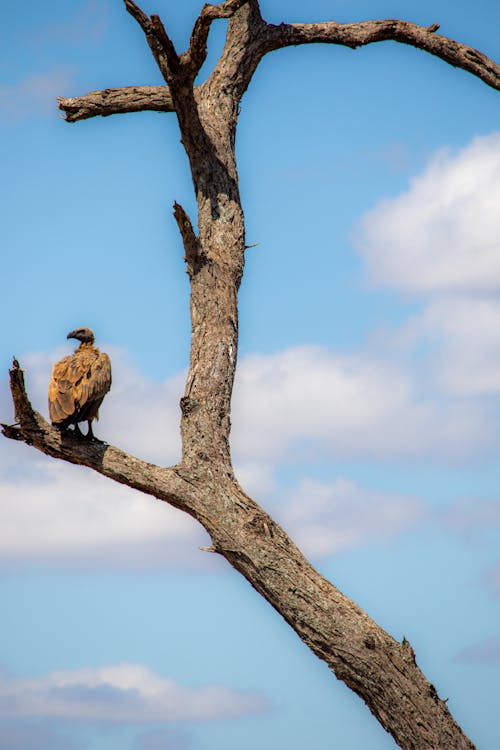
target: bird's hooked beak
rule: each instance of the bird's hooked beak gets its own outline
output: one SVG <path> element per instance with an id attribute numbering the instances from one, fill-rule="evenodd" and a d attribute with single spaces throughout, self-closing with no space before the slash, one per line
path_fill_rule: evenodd
<path id="1" fill-rule="evenodd" d="M 67 334 L 67 339 L 73 338 L 78 340 L 82 343 L 94 343 L 94 335 L 92 330 L 88 328 L 83 327 L 83 328 L 76 329 Z"/>

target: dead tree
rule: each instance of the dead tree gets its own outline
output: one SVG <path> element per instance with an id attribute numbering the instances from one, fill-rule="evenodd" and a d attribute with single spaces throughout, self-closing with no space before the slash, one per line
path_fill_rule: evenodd
<path id="1" fill-rule="evenodd" d="M 260 61 L 268 52 L 289 46 L 320 42 L 353 48 L 388 39 L 417 47 L 475 75 L 493 88 L 500 89 L 500 67 L 481 53 L 436 33 L 438 24 L 424 28 L 398 19 L 352 23 L 268 24 L 261 16 L 258 0 L 228 0 L 218 5 L 204 5 L 194 25 L 188 49 L 179 55 L 158 15 L 147 16 L 132 0 L 125 0 L 126 9 L 140 25 L 166 85 L 108 89 L 58 101 L 69 123 L 92 117 L 147 110 L 176 113 L 190 167 L 198 206 L 197 232 L 182 206 L 175 204 L 174 213 L 182 238 L 191 288 L 192 336 L 189 373 L 181 406 L 182 459 L 178 465 L 167 468 L 149 464 L 105 443 L 88 443 L 51 427 L 29 404 L 22 372 L 16 361 L 10 375 L 17 425 L 2 427 L 6 436 L 32 445 L 46 454 L 89 467 L 110 478 L 153 496 L 189 513 L 203 525 L 212 539 L 211 550 L 224 556 L 282 616 L 317 656 L 326 662 L 338 678 L 361 697 L 377 719 L 403 749 L 473 749 L 434 688 L 419 669 L 409 642 L 398 643 L 312 567 L 283 530 L 243 491 L 233 473 L 229 445 L 231 396 L 237 357 L 238 337 L 237 295 L 244 267 L 245 237 L 234 145 L 240 101 Z M 213 19 L 229 18 L 225 44 L 220 57 L 207 79 L 198 86 L 195 81 L 207 54 L 207 39 Z"/>

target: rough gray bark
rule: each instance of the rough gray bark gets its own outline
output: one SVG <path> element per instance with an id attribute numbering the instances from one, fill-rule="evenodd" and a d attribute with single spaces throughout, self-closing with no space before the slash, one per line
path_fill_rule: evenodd
<path id="1" fill-rule="evenodd" d="M 245 234 L 234 149 L 239 103 L 261 58 L 270 51 L 291 45 L 320 42 L 354 47 L 388 39 L 418 47 L 470 72 L 494 88 L 500 88 L 500 67 L 477 51 L 435 33 L 437 24 L 426 28 L 398 20 L 369 21 L 361 23 L 267 24 L 261 17 L 258 0 L 229 0 L 217 6 L 205 5 L 194 26 L 188 50 L 179 56 L 158 16 L 149 17 L 131 0 L 124 0 L 127 9 L 141 27 L 167 86 L 109 89 L 58 102 L 68 121 L 148 109 L 176 113 L 190 166 L 198 207 L 198 235 L 182 206 L 175 204 L 174 213 L 183 241 L 191 288 L 192 337 L 189 373 L 181 403 L 182 462 L 166 469 L 143 462 L 106 443 L 89 443 L 54 428 L 32 409 L 26 394 L 22 371 L 16 361 L 11 372 L 11 388 L 15 405 L 16 425 L 2 427 L 6 437 L 26 442 L 49 455 L 91 468 L 110 478 L 154 496 L 183 510 L 201 522 L 212 538 L 211 550 L 222 555 L 268 600 L 319 658 L 326 662 L 338 678 L 358 694 L 400 747 L 409 750 L 470 749 L 474 747 L 453 719 L 444 703 L 416 665 L 414 652 L 408 642 L 398 643 L 312 567 L 286 534 L 239 486 L 232 469 L 229 444 L 231 395 L 236 364 L 238 340 L 237 294 L 244 267 Z M 214 18 L 229 18 L 226 42 L 220 58 L 206 82 L 195 87 L 195 79 L 206 57 L 206 40 Z"/>

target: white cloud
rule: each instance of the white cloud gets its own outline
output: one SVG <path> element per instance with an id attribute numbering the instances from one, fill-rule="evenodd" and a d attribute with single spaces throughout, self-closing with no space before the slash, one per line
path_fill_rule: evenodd
<path id="1" fill-rule="evenodd" d="M 496 295 L 500 288 L 500 132 L 477 138 L 456 154 L 443 149 L 433 157 L 426 169 L 412 180 L 407 191 L 396 197 L 383 200 L 364 216 L 358 224 L 355 243 L 365 262 L 367 273 L 372 281 L 421 296 L 424 300 L 424 309 L 392 336 L 394 342 L 411 346 L 422 375 L 435 392 L 464 399 L 497 395 L 500 391 L 500 304 Z"/>
<path id="2" fill-rule="evenodd" d="M 387 540 L 418 524 L 426 514 L 426 505 L 416 497 L 383 492 L 375 492 L 361 488 L 351 481 L 340 478 L 331 483 L 324 483 L 311 479 L 303 479 L 296 490 L 292 491 L 281 514 L 281 521 L 304 552 L 314 557 L 321 557 L 367 543 Z"/>
<path id="3" fill-rule="evenodd" d="M 415 293 L 444 292 L 491 292 L 500 290 L 500 147 L 500 132 L 473 139 L 469 145 L 456 154 L 444 149 L 436 154 L 423 173 L 412 180 L 408 191 L 398 197 L 385 199 L 363 217 L 356 231 L 355 244 L 365 261 L 370 279 L 377 283 Z"/>
<path id="4" fill-rule="evenodd" d="M 420 383 L 400 367 L 367 354 L 340 355 L 321 347 L 297 347 L 273 355 L 244 357 L 238 372 L 233 411 L 233 458 L 243 485 L 257 497 L 279 503 L 280 488 L 274 485 L 277 465 L 320 459 L 467 460 L 496 445 L 494 415 L 464 400 L 439 402 L 421 393 Z M 209 544 L 207 534 L 188 516 L 159 501 L 111 481 L 87 469 L 46 458 L 31 448 L 2 439 L 0 458 L 0 486 L 2 517 L 0 528 L 0 562 L 61 564 L 85 567 L 155 568 L 173 565 L 218 569 L 222 564 L 217 556 L 203 555 L 197 547 Z M 101 409 L 101 419 L 95 428 L 96 435 L 142 458 L 163 465 L 177 462 L 180 448 L 178 401 L 183 390 L 183 373 L 158 384 L 137 372 L 127 361 L 122 352 L 106 347 L 112 356 L 114 384 Z M 29 392 L 36 408 L 46 414 L 46 393 L 51 363 L 65 352 L 61 350 L 49 355 L 31 355 L 23 358 Z M 390 508 L 398 529 L 399 497 L 387 499 L 388 506 L 380 495 L 346 485 L 342 488 L 350 503 L 370 507 Z M 346 521 L 341 540 L 320 542 L 308 546 L 315 549 L 324 544 L 332 549 L 368 540 L 364 527 L 351 529 Z M 318 507 L 311 498 L 311 506 L 318 514 L 331 490 L 332 514 L 344 513 L 337 487 L 324 490 L 318 483 Z M 298 498 L 306 485 L 299 484 Z M 405 512 L 415 508 L 410 502 Z"/>
<path id="5" fill-rule="evenodd" d="M 449 392 L 466 396 L 480 396 L 500 393 L 500 301 L 493 298 L 445 296 L 431 301 L 423 312 L 405 327 L 403 334 L 415 344 L 422 342 L 430 342 L 432 355 L 429 364 L 430 370 L 438 385 Z M 497 260 L 500 267 L 500 247 Z"/>
<path id="6" fill-rule="evenodd" d="M 88 470 L 49 460 L 40 459 L 31 463 L 30 471 L 32 475 L 29 480 L 0 480 L 0 492 L 2 497 L 0 535 L 0 562 L 36 562 L 61 563 L 88 568 L 106 566 L 132 568 L 163 567 L 180 563 L 190 567 L 203 565 L 202 555 L 197 548 L 207 544 L 207 536 L 195 522 L 186 515 L 168 505 L 129 488 L 117 484 Z"/>
<path id="7" fill-rule="evenodd" d="M 232 440 L 233 454 L 237 462 L 251 461 L 270 462 L 314 458 L 320 456 L 338 459 L 355 458 L 372 458 L 393 460 L 426 458 L 452 460 L 465 458 L 478 453 L 494 441 L 494 422 L 481 407 L 463 400 L 439 400 L 423 391 L 418 380 L 408 371 L 388 360 L 365 353 L 343 355 L 334 353 L 322 347 L 303 346 L 270 355 L 251 355 L 241 362 L 236 379 L 232 420 L 233 426 Z"/>
<path id="8" fill-rule="evenodd" d="M 43 677 L 11 679 L 0 676 L 0 715 L 11 717 L 31 716 L 36 717 L 55 717 L 71 719 L 136 722 L 153 721 L 185 721 L 223 719 L 259 713 L 267 709 L 267 700 L 260 694 L 248 691 L 239 691 L 216 685 L 189 687 L 179 685 L 172 680 L 158 675 L 143 665 L 131 664 L 121 664 L 95 668 L 86 668 L 53 672 Z"/>

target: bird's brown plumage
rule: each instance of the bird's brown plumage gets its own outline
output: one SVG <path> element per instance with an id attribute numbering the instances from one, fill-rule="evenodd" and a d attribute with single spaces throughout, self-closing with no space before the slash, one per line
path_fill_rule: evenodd
<path id="1" fill-rule="evenodd" d="M 94 340 L 93 332 L 85 327 L 69 333 L 67 338 L 76 338 L 82 342 L 73 354 L 63 358 L 53 366 L 48 395 L 49 413 L 52 423 L 63 429 L 74 424 L 76 429 L 79 422 L 88 421 L 89 436 L 92 436 L 91 421 L 98 418 L 98 411 L 104 397 L 111 387 L 111 365 L 108 355 L 99 351 L 93 344 Z"/>

